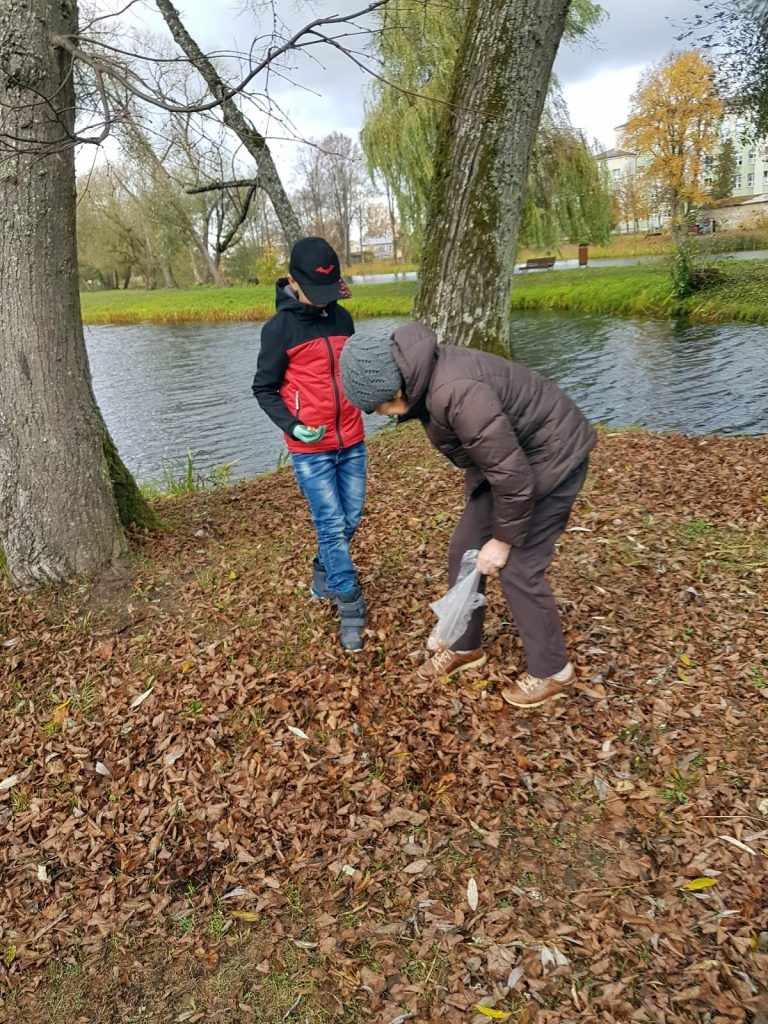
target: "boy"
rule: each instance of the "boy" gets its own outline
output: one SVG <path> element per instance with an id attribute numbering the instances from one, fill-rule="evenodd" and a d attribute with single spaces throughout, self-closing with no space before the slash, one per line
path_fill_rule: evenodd
<path id="1" fill-rule="evenodd" d="M 553 383 L 515 362 L 476 350 L 438 344 L 435 334 L 423 324 L 411 323 L 398 328 L 390 339 L 367 337 L 351 339 L 341 356 L 341 377 L 345 392 L 352 403 L 366 412 L 420 419 L 432 444 L 465 472 L 466 506 L 450 540 L 449 583 L 454 585 L 464 551 L 478 549 L 477 569 L 484 575 L 497 575 L 525 650 L 529 670 L 501 694 L 506 703 L 523 708 L 537 707 L 551 699 L 564 696 L 576 675 L 568 657 L 556 603 L 545 575 L 554 553 L 555 541 L 565 529 L 573 503 L 586 477 L 589 453 L 596 443 L 596 433 L 576 405 Z M 464 634 L 451 649 L 438 652 L 416 671 L 421 679 L 434 680 L 485 664 L 486 656 L 481 648 L 484 606 L 474 611 Z"/>
<path id="2" fill-rule="evenodd" d="M 317 535 L 318 552 L 313 561 L 311 592 L 314 598 L 330 598 L 339 610 L 341 647 L 356 652 L 363 647 L 362 633 L 366 622 L 365 606 L 349 547 L 362 515 L 366 483 L 366 453 L 361 413 L 342 395 L 338 357 L 355 327 L 349 312 L 336 303 L 351 294 L 341 275 L 338 256 L 326 240 L 314 236 L 301 239 L 292 248 L 288 277 L 276 281 L 276 314 L 262 327 L 260 348 L 252 390 L 264 412 L 283 430 L 297 482 L 309 505 Z"/>

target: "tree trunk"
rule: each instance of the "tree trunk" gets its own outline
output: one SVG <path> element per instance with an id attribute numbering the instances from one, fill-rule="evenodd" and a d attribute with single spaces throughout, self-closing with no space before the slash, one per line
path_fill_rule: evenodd
<path id="1" fill-rule="evenodd" d="M 389 222 L 393 248 L 393 262 L 395 266 L 398 264 L 398 238 L 397 234 L 398 228 L 393 197 L 392 192 L 387 185 L 386 192 Z"/>
<path id="2" fill-rule="evenodd" d="M 0 40 L 0 309 L 0 538 L 11 580 L 22 589 L 65 582 L 75 576 L 93 575 L 112 566 L 127 552 L 104 451 L 105 429 L 94 399 L 82 329 L 76 260 L 74 152 L 71 141 L 74 119 L 74 90 L 69 56 L 51 45 L 52 34 L 73 37 L 77 30 L 77 7 L 74 0 L 4 0 L 4 31 Z"/>
<path id="3" fill-rule="evenodd" d="M 173 289 L 177 289 L 178 285 L 176 281 L 170 261 L 168 258 L 164 257 L 161 263 L 161 268 L 163 276 L 165 288 Z"/>
<path id="4" fill-rule="evenodd" d="M 103 453 L 107 463 L 114 499 L 116 503 L 120 523 L 127 528 L 135 526 L 151 529 L 161 528 L 161 521 L 139 490 L 133 477 L 120 458 L 115 444 L 102 420 L 101 425 L 101 440 Z"/>
<path id="5" fill-rule="evenodd" d="M 459 48 L 450 101 L 439 134 L 429 212 L 425 230 L 415 315 L 431 325 L 441 341 L 509 355 L 510 295 L 516 245 L 526 187 L 530 155 L 543 108 L 551 71 L 571 0 L 470 0 L 465 35 Z"/>

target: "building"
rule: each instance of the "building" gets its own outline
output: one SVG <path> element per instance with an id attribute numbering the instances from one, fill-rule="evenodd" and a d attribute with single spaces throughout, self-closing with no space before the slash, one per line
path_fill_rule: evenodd
<path id="1" fill-rule="evenodd" d="M 753 225 L 764 219 L 765 202 L 768 191 L 768 139 L 746 141 L 747 127 L 743 120 L 733 115 L 726 115 L 721 126 L 720 145 L 730 138 L 734 146 L 735 166 L 730 200 L 724 200 L 717 204 L 723 215 L 716 219 L 723 228 Z M 669 217 L 669 211 L 661 197 L 642 196 L 639 179 L 646 161 L 641 154 L 616 147 L 598 155 L 597 159 L 605 165 L 616 199 L 617 213 L 617 231 L 635 231 L 660 232 Z M 704 157 L 704 189 L 712 186 L 718 152 Z M 758 199 L 744 207 L 743 200 Z M 616 130 L 620 134 L 623 126 L 618 126 Z"/>
<path id="2" fill-rule="evenodd" d="M 721 132 L 721 143 L 730 138 L 735 148 L 735 167 L 732 197 L 753 196 L 768 192 L 768 139 L 753 141 L 744 141 L 747 130 L 744 120 L 733 115 L 725 115 Z M 714 157 L 708 157 L 707 161 L 710 167 L 714 166 Z"/>
<path id="3" fill-rule="evenodd" d="M 390 260 L 395 258 L 395 246 L 391 236 L 364 236 L 356 246 L 353 242 L 351 253 L 351 259 L 353 263 L 375 262 L 381 260 Z M 403 257 L 398 247 L 397 259 Z"/>
<path id="4" fill-rule="evenodd" d="M 668 211 L 662 202 L 656 203 L 654 209 L 650 208 L 646 189 L 640 180 L 644 162 L 643 158 L 635 152 L 619 148 L 615 148 L 598 155 L 597 160 L 603 164 L 607 172 L 614 195 L 616 211 L 616 231 L 621 232 L 636 232 L 657 233 L 661 231 L 664 223 L 668 216 Z"/>

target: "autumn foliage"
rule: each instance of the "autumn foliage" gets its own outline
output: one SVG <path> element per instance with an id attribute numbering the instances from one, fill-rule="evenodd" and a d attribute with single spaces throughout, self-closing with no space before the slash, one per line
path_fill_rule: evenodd
<path id="1" fill-rule="evenodd" d="M 621 146 L 648 157 L 642 169 L 648 191 L 655 196 L 655 207 L 662 203 L 669 206 L 672 217 L 676 219 L 707 198 L 705 186 L 705 157 L 714 157 L 718 144 L 718 134 L 725 107 L 718 94 L 713 66 L 701 53 L 692 50 L 671 54 L 644 74 L 632 98 L 630 115 L 621 132 Z"/>
<path id="2" fill-rule="evenodd" d="M 570 699 L 532 713 L 515 712 L 500 701 L 499 690 L 522 660 L 496 584 L 489 586 L 488 666 L 459 681 L 432 687 L 413 678 L 434 620 L 428 604 L 444 592 L 446 542 L 461 507 L 461 479 L 412 426 L 382 434 L 371 443 L 371 492 L 355 550 L 370 608 L 370 629 L 361 655 L 340 651 L 333 613 L 307 594 L 313 533 L 290 471 L 280 471 L 228 489 L 159 503 L 166 531 L 133 537 L 137 558 L 132 579 L 37 600 L 0 586 L 0 1014 L 13 1024 L 196 1021 L 476 1022 L 490 1019 L 557 1024 L 574 1021 L 651 1024 L 764 1022 L 768 963 L 768 853 L 766 544 L 768 456 L 764 438 L 679 437 L 602 431 L 587 484 L 551 572 L 581 679 Z"/>

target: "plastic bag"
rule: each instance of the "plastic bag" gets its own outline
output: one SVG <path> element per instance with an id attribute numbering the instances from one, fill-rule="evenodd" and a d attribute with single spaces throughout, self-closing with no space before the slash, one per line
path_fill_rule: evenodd
<path id="1" fill-rule="evenodd" d="M 427 648 L 433 652 L 451 648 L 454 642 L 459 639 L 464 632 L 473 611 L 484 604 L 486 600 L 485 595 L 477 591 L 482 574 L 475 568 L 479 550 L 468 550 L 463 554 L 457 579 L 455 583 L 442 598 L 429 605 L 438 617 L 438 621 L 428 639 Z"/>

